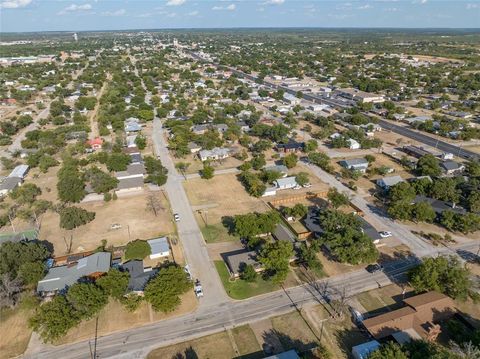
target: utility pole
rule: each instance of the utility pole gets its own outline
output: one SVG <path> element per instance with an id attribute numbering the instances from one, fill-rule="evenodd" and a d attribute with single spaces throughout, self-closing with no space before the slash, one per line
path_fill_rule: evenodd
<path id="1" fill-rule="evenodd" d="M 95 333 L 94 344 L 93 359 L 96 359 L 97 357 L 96 351 L 97 345 L 98 329 L 98 315 L 96 318 Z"/>

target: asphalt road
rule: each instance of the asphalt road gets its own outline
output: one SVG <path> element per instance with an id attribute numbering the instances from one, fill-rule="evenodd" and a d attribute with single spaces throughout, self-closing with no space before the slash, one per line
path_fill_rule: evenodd
<path id="1" fill-rule="evenodd" d="M 402 126 L 396 125 L 389 121 L 380 119 L 379 124 L 382 128 L 390 130 L 396 133 L 427 145 L 438 149 L 444 152 L 451 153 L 459 157 L 470 160 L 474 159 L 478 161 L 480 157 L 480 155 L 476 153 L 463 148 L 431 137 L 427 135 L 421 133 Z"/>
<path id="2" fill-rule="evenodd" d="M 371 274 L 362 270 L 330 278 L 317 282 L 274 292 L 247 300 L 227 302 L 218 304 L 212 303 L 202 307 L 194 313 L 162 321 L 146 326 L 112 334 L 98 339 L 97 348 L 98 358 L 143 358 L 154 348 L 187 340 L 259 320 L 291 311 L 297 307 L 309 303 L 325 303 L 324 298 L 334 299 L 343 293 L 349 296 L 390 284 L 398 278 L 403 276 L 407 270 L 416 264 L 417 260 L 412 258 L 385 265 L 385 273 L 380 273 Z M 89 357 L 91 340 L 68 345 L 46 348 L 25 358 L 67 358 L 72 359 Z"/>

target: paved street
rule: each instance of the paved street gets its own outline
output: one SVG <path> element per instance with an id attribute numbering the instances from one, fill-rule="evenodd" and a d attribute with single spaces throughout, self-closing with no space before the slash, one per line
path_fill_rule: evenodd
<path id="1" fill-rule="evenodd" d="M 331 299 L 335 298 L 344 291 L 349 296 L 390 284 L 392 280 L 404 274 L 406 270 L 415 264 L 415 260 L 405 260 L 386 267 L 384 273 L 371 274 L 362 270 L 330 278 L 314 284 L 309 284 L 291 288 L 286 291 L 279 291 L 242 301 L 226 302 L 218 304 L 210 303 L 200 308 L 194 313 L 159 322 L 146 326 L 102 337 L 98 339 L 97 351 L 100 358 L 144 358 L 148 352 L 157 347 L 183 341 L 197 337 L 206 335 L 229 328 L 288 312 L 294 309 L 294 304 L 300 306 L 308 303 L 323 302 L 322 293 Z M 86 358 L 89 354 L 89 341 L 84 341 L 75 344 L 49 348 L 45 348 L 39 352 L 26 358 Z"/>
<path id="2" fill-rule="evenodd" d="M 207 248 L 199 227 L 196 221 L 182 183 L 184 179 L 176 170 L 167 148 L 163 134 L 161 121 L 155 117 L 154 124 L 153 139 L 155 152 L 169 172 L 168 180 L 165 186 L 165 190 L 170 201 L 173 212 L 179 214 L 180 220 L 177 224 L 178 234 L 182 244 L 187 262 L 191 269 L 194 278 L 199 278 L 202 284 L 204 292 L 204 297 L 199 300 L 201 306 L 205 303 L 212 305 L 227 302 L 228 298 L 215 268 L 208 255 Z"/>

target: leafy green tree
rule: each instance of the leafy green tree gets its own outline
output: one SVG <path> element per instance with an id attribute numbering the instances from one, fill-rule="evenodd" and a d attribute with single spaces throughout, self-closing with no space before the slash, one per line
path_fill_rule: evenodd
<path id="1" fill-rule="evenodd" d="M 11 198 L 15 200 L 20 204 L 29 204 L 35 201 L 36 197 L 42 193 L 41 189 L 33 183 L 26 183 L 21 186 L 16 188 L 9 194 Z"/>
<path id="2" fill-rule="evenodd" d="M 85 187 L 85 182 L 84 175 L 80 172 L 75 164 L 70 161 L 64 163 L 63 167 L 59 170 L 58 175 L 58 179 L 57 186 L 58 196 L 61 201 L 66 202 L 78 203 L 84 198 L 86 194 Z"/>
<path id="3" fill-rule="evenodd" d="M 137 135 L 137 137 L 135 139 L 135 143 L 139 150 L 142 150 L 146 148 L 147 142 L 146 137 L 142 135 Z"/>
<path id="4" fill-rule="evenodd" d="M 246 281 L 247 282 L 255 282 L 257 279 L 257 272 L 256 272 L 254 267 L 250 264 L 246 265 L 241 269 L 240 278 Z"/>
<path id="5" fill-rule="evenodd" d="M 293 255 L 293 246 L 291 242 L 287 241 L 273 241 L 265 244 L 261 250 L 259 256 L 259 260 L 262 264 L 267 275 L 276 283 L 282 283 L 287 277 L 289 269 L 289 263 L 290 259 Z"/>
<path id="6" fill-rule="evenodd" d="M 296 166 L 298 159 L 297 155 L 293 153 L 290 153 L 283 158 L 283 163 L 286 167 L 290 169 Z"/>
<path id="7" fill-rule="evenodd" d="M 214 170 L 213 166 L 212 166 L 206 162 L 204 162 L 203 167 L 204 168 L 200 171 L 201 177 L 201 178 L 206 179 L 210 179 L 214 177 Z"/>
<path id="8" fill-rule="evenodd" d="M 108 295 L 100 288 L 93 283 L 74 283 L 68 290 L 66 297 L 68 301 L 77 312 L 81 319 L 90 319 L 97 314 L 100 310 L 104 308 L 108 301 Z"/>
<path id="9" fill-rule="evenodd" d="M 469 176 L 474 177 L 480 177 L 480 163 L 478 162 L 471 161 L 467 163 L 466 170 Z"/>
<path id="10" fill-rule="evenodd" d="M 24 284 L 31 285 L 35 285 L 40 280 L 44 277 L 46 270 L 44 263 L 39 261 L 33 262 L 25 262 L 19 267 L 18 274 Z"/>
<path id="11" fill-rule="evenodd" d="M 281 220 L 279 215 L 277 211 L 272 211 L 267 212 L 263 213 L 250 213 L 243 215 L 238 215 L 234 216 L 233 225 L 234 223 L 234 233 L 238 236 L 242 238 L 251 238 L 256 236 L 262 234 L 272 233 L 277 225 Z"/>
<path id="12" fill-rule="evenodd" d="M 378 349 L 371 353 L 368 357 L 370 359 L 409 359 L 409 357 L 404 350 L 399 344 L 392 342 L 383 345 Z"/>
<path id="13" fill-rule="evenodd" d="M 437 291 L 445 294 L 455 299 L 466 300 L 468 296 L 472 284 L 469 278 L 469 270 L 462 266 L 458 259 L 454 256 L 448 257 L 441 256 L 436 258 L 427 258 L 417 267 L 412 269 L 409 273 L 409 279 L 412 286 L 416 292 L 433 291 Z"/>
<path id="14" fill-rule="evenodd" d="M 56 296 L 50 301 L 45 303 L 39 307 L 34 315 L 30 318 L 29 323 L 30 327 L 36 332 L 37 332 L 44 341 L 52 343 L 62 337 L 72 328 L 80 322 L 80 317 L 77 312 L 64 296 Z"/>
<path id="15" fill-rule="evenodd" d="M 416 169 L 419 175 L 424 176 L 438 176 L 441 174 L 441 170 L 440 166 L 439 161 L 436 157 L 430 154 L 428 154 L 423 156 L 418 160 L 417 164 Z"/>
<path id="16" fill-rule="evenodd" d="M 340 193 L 336 188 L 332 187 L 333 188 L 330 188 L 327 194 L 327 197 L 330 203 L 334 208 L 338 208 L 344 205 L 348 205 L 349 203 L 349 199 L 348 195 L 344 193 Z"/>
<path id="17" fill-rule="evenodd" d="M 116 188 L 119 181 L 114 177 L 103 171 L 97 167 L 91 167 L 86 173 L 86 179 L 90 184 L 95 193 L 106 193 Z"/>
<path id="18" fill-rule="evenodd" d="M 282 175 L 279 171 L 271 170 L 263 170 L 261 174 L 261 178 L 263 182 L 271 184 L 278 179 L 282 177 Z"/>
<path id="19" fill-rule="evenodd" d="M 249 194 L 255 197 L 260 197 L 265 193 L 266 187 L 266 186 L 259 177 L 259 176 L 253 173 L 248 171 L 243 171 L 239 176 L 239 177 L 241 181 L 244 185 L 246 189 Z"/>
<path id="20" fill-rule="evenodd" d="M 151 156 L 146 156 L 144 159 L 145 166 L 147 174 L 146 182 L 150 182 L 160 186 L 166 183 L 167 179 L 168 170 L 164 167 L 159 159 L 156 159 Z"/>
<path id="21" fill-rule="evenodd" d="M 157 275 L 157 276 L 150 280 L 144 291 L 145 299 L 150 302 L 155 311 L 170 312 L 175 310 L 180 305 L 181 301 L 180 295 L 192 288 L 192 284 L 184 270 L 180 267 L 175 265 L 171 265 L 161 269 Z"/>
<path id="22" fill-rule="evenodd" d="M 318 146 L 318 144 L 317 140 L 313 139 L 312 139 L 308 141 L 307 141 L 305 145 L 305 152 L 309 153 L 314 151 L 317 150 Z"/>
<path id="23" fill-rule="evenodd" d="M 309 182 L 309 174 L 305 172 L 301 172 L 297 174 L 296 173 L 295 179 L 298 185 L 303 186 L 307 185 Z"/>
<path id="24" fill-rule="evenodd" d="M 71 230 L 80 226 L 88 223 L 92 221 L 95 217 L 95 212 L 90 212 L 82 208 L 73 206 L 71 207 L 67 207 L 60 210 L 60 227 L 69 230 Z"/>
<path id="25" fill-rule="evenodd" d="M 434 181 L 431 187 L 430 191 L 430 195 L 434 198 L 445 201 L 454 203 L 458 203 L 460 198 L 461 190 L 457 189 L 457 185 L 456 181 L 452 178 L 441 178 Z"/>
<path id="26" fill-rule="evenodd" d="M 436 217 L 436 215 L 435 211 L 429 202 L 420 202 L 416 203 L 413 207 L 413 217 L 416 222 L 426 222 L 430 223 L 434 221 Z"/>
<path id="27" fill-rule="evenodd" d="M 140 305 L 143 300 L 143 297 L 134 293 L 129 293 L 128 295 L 124 296 L 121 298 L 121 302 L 127 310 L 127 311 L 132 312 L 136 311 Z"/>
<path id="28" fill-rule="evenodd" d="M 12 278 L 16 277 L 20 269 L 24 265 L 31 263 L 43 263 L 51 254 L 48 248 L 43 243 L 30 241 L 12 242 L 8 241 L 0 244 L 0 274 L 8 273 Z"/>
<path id="29" fill-rule="evenodd" d="M 190 165 L 190 163 L 186 162 L 179 162 L 175 164 L 175 168 L 183 175 L 185 179 L 187 179 L 186 174 L 187 171 Z"/>
<path id="30" fill-rule="evenodd" d="M 128 155 L 123 153 L 115 152 L 116 153 L 111 153 L 107 158 L 105 163 L 109 171 L 125 171 L 130 163 L 132 158 Z"/>
<path id="31" fill-rule="evenodd" d="M 129 280 L 129 274 L 126 272 L 122 272 L 115 268 L 111 268 L 107 274 L 99 278 L 96 282 L 97 285 L 104 290 L 107 295 L 119 300 L 123 297 L 126 292 Z"/>
<path id="32" fill-rule="evenodd" d="M 143 259 L 151 254 L 151 248 L 149 244 L 145 241 L 141 240 L 136 240 L 128 243 L 126 247 L 125 254 L 125 259 L 128 260 L 143 260 Z"/>
<path id="33" fill-rule="evenodd" d="M 315 165 L 321 168 L 327 172 L 329 173 L 333 173 L 334 169 L 330 162 L 330 158 L 324 153 L 316 152 L 312 152 L 308 154 L 308 160 Z"/>
<path id="34" fill-rule="evenodd" d="M 265 155 L 263 154 L 255 154 L 250 162 L 254 170 L 259 170 L 266 165 Z"/>
<path id="35" fill-rule="evenodd" d="M 300 246 L 299 257 L 300 261 L 305 264 L 308 268 L 315 271 L 316 272 L 322 271 L 323 269 L 323 265 L 320 261 L 317 256 L 317 250 L 314 245 L 309 246 L 308 247 L 306 243 L 304 243 Z"/>

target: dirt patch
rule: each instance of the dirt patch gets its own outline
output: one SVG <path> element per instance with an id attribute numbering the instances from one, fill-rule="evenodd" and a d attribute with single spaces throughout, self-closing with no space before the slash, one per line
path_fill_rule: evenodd
<path id="1" fill-rule="evenodd" d="M 222 253 L 230 252 L 232 251 L 241 250 L 244 248 L 242 244 L 238 241 L 239 242 L 234 242 L 230 241 L 232 242 L 228 242 L 212 243 L 207 245 L 207 248 L 209 256 L 211 260 L 224 260 L 221 256 Z"/>
<path id="2" fill-rule="evenodd" d="M 148 354 L 147 359 L 160 359 L 189 358 L 204 358 L 215 359 L 232 358 L 236 356 L 229 339 L 228 334 L 225 332 L 218 333 L 182 343 L 162 348 L 156 349 Z"/>
<path id="3" fill-rule="evenodd" d="M 142 326 L 154 322 L 181 315 L 192 312 L 196 307 L 198 303 L 193 291 L 189 292 L 181 296 L 181 305 L 173 312 L 167 314 L 153 311 L 148 302 L 143 302 L 135 312 L 131 313 L 125 310 L 121 303 L 112 299 L 105 308 L 100 312 L 98 322 L 98 336 L 104 336 L 116 332 Z M 76 327 L 69 331 L 66 336 L 59 341 L 56 345 L 71 343 L 89 339 L 94 337 L 95 333 L 95 318 L 81 323 Z"/>
<path id="4" fill-rule="evenodd" d="M 251 196 L 247 193 L 237 178 L 235 174 L 223 174 L 215 177 L 209 180 L 205 180 L 200 178 L 187 180 L 184 184 L 185 189 L 191 205 L 198 206 L 216 204 L 216 206 L 210 206 L 206 211 L 202 211 L 202 216 L 207 218 L 208 224 L 215 224 L 221 222 L 222 217 L 248 213 L 256 211 L 261 213 L 269 209 L 262 200 Z"/>
<path id="5" fill-rule="evenodd" d="M 96 217 L 92 222 L 71 231 L 60 229 L 59 224 L 59 214 L 49 211 L 42 217 L 39 238 L 43 240 L 47 240 L 54 244 L 55 255 L 67 254 L 67 247 L 64 240 L 69 241 L 73 236 L 72 252 L 88 250 L 92 250 L 99 246 L 103 239 L 107 240 L 107 245 L 123 245 L 132 240 L 153 238 L 162 235 L 173 234 L 175 230 L 166 198 L 159 192 L 157 196 L 163 207 L 156 216 L 146 209 L 147 203 L 147 194 L 142 194 L 133 197 L 123 198 L 108 202 L 101 201 L 77 204 L 78 206 L 96 213 Z M 111 224 L 121 224 L 121 229 L 111 230 Z"/>
<path id="6" fill-rule="evenodd" d="M 333 260 L 329 259 L 326 254 L 322 252 L 318 252 L 317 256 L 323 265 L 323 270 L 327 276 L 332 276 L 339 275 L 358 270 L 364 268 L 364 265 L 353 265 L 343 264 Z"/>
<path id="7" fill-rule="evenodd" d="M 245 326 L 235 327 L 230 331 L 232 335 L 240 355 L 248 355 L 248 358 L 255 359 L 254 353 L 259 354 L 258 358 L 263 358 L 263 354 L 262 349 L 260 346 L 252 329 L 249 325 L 243 325 Z"/>
<path id="8" fill-rule="evenodd" d="M 28 345 L 32 331 L 28 325 L 28 319 L 30 315 L 29 311 L 18 309 L 13 310 L 7 309 L 2 309 L 0 312 L 0 358 L 10 358 L 15 357 L 24 353 Z"/>

